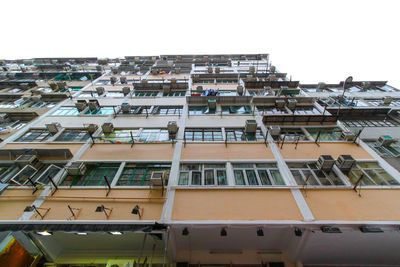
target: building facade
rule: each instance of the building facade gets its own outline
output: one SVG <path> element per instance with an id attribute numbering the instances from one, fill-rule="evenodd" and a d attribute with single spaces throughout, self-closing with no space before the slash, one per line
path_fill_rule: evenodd
<path id="1" fill-rule="evenodd" d="M 336 84 L 304 84 L 292 80 L 270 63 L 268 54 L 219 55 L 172 55 L 129 57 L 121 59 L 73 58 L 54 58 L 1 61 L 0 86 L 0 113 L 2 120 L 0 154 L 0 266 L 15 266 L 51 266 L 56 267 L 195 266 L 396 266 L 400 264 L 400 190 L 400 91 L 383 81 L 357 81 L 350 78 Z"/>

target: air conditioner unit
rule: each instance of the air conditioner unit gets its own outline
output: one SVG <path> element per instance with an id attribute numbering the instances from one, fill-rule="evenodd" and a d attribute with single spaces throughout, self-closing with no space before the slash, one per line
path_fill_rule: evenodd
<path id="1" fill-rule="evenodd" d="M 110 78 L 111 84 L 115 84 L 117 80 L 118 79 L 114 76 L 111 76 Z"/>
<path id="2" fill-rule="evenodd" d="M 386 105 L 390 105 L 393 99 L 394 98 L 390 97 L 387 96 L 383 98 L 383 104 Z"/>
<path id="3" fill-rule="evenodd" d="M 42 96 L 40 95 L 35 95 L 33 96 L 32 97 L 32 101 L 38 103 L 36 102 L 40 102 L 42 98 Z"/>
<path id="4" fill-rule="evenodd" d="M 34 166 L 38 163 L 38 159 L 37 159 L 36 155 L 28 155 L 24 154 L 26 155 L 20 155 L 17 159 L 16 157 L 15 163 L 21 168 L 27 165 L 31 165 Z"/>
<path id="5" fill-rule="evenodd" d="M 158 58 L 154 56 L 150 59 L 152 59 L 152 61 L 156 61 L 157 59 Z"/>
<path id="6" fill-rule="evenodd" d="M 295 109 L 297 104 L 297 100 L 295 99 L 288 99 L 288 108 L 292 110 L 293 110 Z"/>
<path id="7" fill-rule="evenodd" d="M 377 141 L 377 143 L 381 146 L 387 146 L 398 141 L 397 139 L 390 137 L 392 136 L 380 136 Z"/>
<path id="8" fill-rule="evenodd" d="M 98 71 L 102 71 L 102 66 L 98 65 L 96 67 L 97 72 Z"/>
<path id="9" fill-rule="evenodd" d="M 269 69 L 271 71 L 269 72 L 275 73 L 276 69 L 276 67 L 272 65 L 271 65 Z"/>
<path id="10" fill-rule="evenodd" d="M 239 94 L 243 94 L 244 89 L 243 86 L 239 85 L 237 87 L 237 93 Z"/>
<path id="11" fill-rule="evenodd" d="M 180 74 L 181 70 L 180 68 L 176 68 L 175 71 L 176 74 Z"/>
<path id="12" fill-rule="evenodd" d="M 320 170 L 326 171 L 330 171 L 332 169 L 335 162 L 335 159 L 330 155 L 321 155 L 318 160 L 317 163 L 318 166 Z"/>
<path id="13" fill-rule="evenodd" d="M 151 174 L 150 180 L 151 186 L 162 186 L 164 185 L 165 173 L 164 171 L 152 171 Z"/>
<path id="14" fill-rule="evenodd" d="M 52 122 L 54 123 L 46 124 L 46 129 L 53 135 L 57 133 L 61 128 L 61 124 L 58 122 Z"/>
<path id="15" fill-rule="evenodd" d="M 269 132 L 272 136 L 276 136 L 280 135 L 281 130 L 280 126 L 274 125 L 270 126 L 269 127 Z"/>
<path id="16" fill-rule="evenodd" d="M 82 111 L 85 109 L 86 109 L 87 105 L 87 101 L 85 100 L 77 100 L 77 103 L 76 101 L 75 106 L 78 110 L 79 111 L 81 112 Z"/>
<path id="17" fill-rule="evenodd" d="M 131 105 L 128 103 L 122 103 L 121 107 L 122 113 L 127 114 L 129 114 L 131 109 Z"/>
<path id="18" fill-rule="evenodd" d="M 103 123 L 102 128 L 103 133 L 112 133 L 114 129 L 113 124 L 111 123 Z"/>
<path id="19" fill-rule="evenodd" d="M 349 131 L 343 131 L 341 134 L 341 138 L 345 140 L 346 141 L 354 141 L 356 137 L 356 136 L 353 132 Z"/>
<path id="20" fill-rule="evenodd" d="M 286 104 L 286 101 L 282 99 L 279 99 L 275 101 L 275 106 L 278 108 L 284 108 Z"/>
<path id="21" fill-rule="evenodd" d="M 114 75 L 118 74 L 119 71 L 118 68 L 112 68 L 111 70 Z"/>
<path id="22" fill-rule="evenodd" d="M 162 89 L 163 87 L 163 93 L 167 93 L 166 94 L 171 92 L 171 85 L 169 84 L 163 84 Z"/>
<path id="23" fill-rule="evenodd" d="M 156 69 L 152 69 L 151 72 L 154 76 L 155 75 L 159 73 Z"/>
<path id="24" fill-rule="evenodd" d="M 327 87 L 325 83 L 321 82 L 319 83 L 318 84 L 316 90 L 317 88 L 317 92 L 321 92 L 322 91 Z"/>
<path id="25" fill-rule="evenodd" d="M 213 73 L 213 69 L 210 65 L 207 69 L 209 74 Z"/>
<path id="26" fill-rule="evenodd" d="M 98 125 L 96 124 L 89 124 L 87 127 L 87 131 L 91 134 L 93 134 L 97 131 L 98 127 Z"/>
<path id="27" fill-rule="evenodd" d="M 94 99 L 90 100 L 89 99 L 88 106 L 91 111 L 94 111 L 100 108 L 100 106 L 98 100 Z"/>
<path id="28" fill-rule="evenodd" d="M 71 165 L 66 167 L 68 174 L 73 175 L 81 175 L 85 174 L 86 170 L 86 166 L 85 163 L 81 162 L 73 162 Z"/>
<path id="29" fill-rule="evenodd" d="M 149 82 L 145 79 L 143 79 L 142 78 L 141 83 L 145 84 Z"/>
<path id="30" fill-rule="evenodd" d="M 198 91 L 203 91 L 203 86 L 197 86 L 196 89 Z"/>
<path id="31" fill-rule="evenodd" d="M 176 78 L 172 78 L 171 77 L 170 82 L 173 84 L 177 83 L 177 79 Z"/>
<path id="32" fill-rule="evenodd" d="M 57 82 L 56 84 L 59 90 L 63 90 L 66 89 L 67 85 L 66 82 L 62 81 L 63 82 Z"/>
<path id="33" fill-rule="evenodd" d="M 126 84 L 127 82 L 127 77 L 123 76 L 121 76 L 120 79 L 121 84 Z"/>
<path id="34" fill-rule="evenodd" d="M 128 87 L 124 87 L 123 86 L 122 91 L 125 96 L 129 94 L 130 92 L 130 88 Z"/>
<path id="35" fill-rule="evenodd" d="M 216 100 L 208 100 L 208 106 L 210 110 L 216 110 Z"/>
<path id="36" fill-rule="evenodd" d="M 48 83 L 51 89 L 55 91 L 56 90 L 58 89 L 58 85 L 57 84 L 53 82 L 50 82 Z"/>
<path id="37" fill-rule="evenodd" d="M 250 65 L 249 70 L 251 73 L 255 73 L 255 67 L 253 66 L 251 66 Z"/>
<path id="38" fill-rule="evenodd" d="M 273 74 L 270 74 L 268 77 L 269 80 L 272 81 L 277 81 L 277 76 Z"/>
<path id="39" fill-rule="evenodd" d="M 178 130 L 178 126 L 176 121 L 169 121 L 167 125 L 168 132 L 170 135 L 174 135 L 176 134 Z"/>
<path id="40" fill-rule="evenodd" d="M 255 133 L 257 129 L 257 124 L 256 120 L 246 120 L 245 128 L 245 132 L 248 133 Z"/>
<path id="41" fill-rule="evenodd" d="M 99 96 L 104 94 L 105 90 L 105 88 L 103 87 L 96 87 L 96 91 L 98 95 Z"/>
<path id="42" fill-rule="evenodd" d="M 343 171 L 347 171 L 350 170 L 355 163 L 355 159 L 350 155 L 340 155 L 336 161 L 335 163 L 338 167 L 339 169 Z"/>
<path id="43" fill-rule="evenodd" d="M 216 67 L 215 69 L 215 73 L 218 74 L 220 73 L 220 67 Z"/>

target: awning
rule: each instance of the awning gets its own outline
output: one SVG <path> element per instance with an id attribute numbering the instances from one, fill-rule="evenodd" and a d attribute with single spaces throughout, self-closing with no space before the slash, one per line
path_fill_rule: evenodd
<path id="1" fill-rule="evenodd" d="M 154 224 L 109 224 L 111 223 L 103 224 L 79 223 L 73 221 L 66 223 L 58 223 L 46 224 L 28 223 L 0 224 L 0 232 L 10 231 L 14 232 L 19 231 L 24 231 L 28 232 L 33 231 L 40 231 L 63 232 L 109 232 L 113 231 L 126 232 L 134 232 L 139 231 L 146 232 L 159 231 L 163 231 L 167 230 L 167 226 L 163 224 L 159 224 L 155 222 Z"/>
<path id="2" fill-rule="evenodd" d="M 29 147 L 25 149 L 4 149 L 0 150 L 0 156 L 7 156 L 11 159 L 10 160 L 14 159 L 20 155 L 24 155 L 22 154 L 29 155 L 45 156 L 54 157 L 59 157 L 61 156 L 67 158 L 71 158 L 73 155 L 69 149 L 43 149 L 29 148 Z"/>

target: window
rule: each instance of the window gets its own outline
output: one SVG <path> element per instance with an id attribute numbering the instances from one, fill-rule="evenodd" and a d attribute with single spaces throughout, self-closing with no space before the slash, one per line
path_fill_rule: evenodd
<path id="1" fill-rule="evenodd" d="M 0 133 L 4 131 L 8 132 L 7 127 L 11 127 L 13 130 L 17 130 L 20 129 L 26 125 L 26 122 L 25 122 L 18 120 L 15 121 L 11 120 L 7 120 L 4 122 L 0 123 Z"/>
<path id="2" fill-rule="evenodd" d="M 99 109 L 91 111 L 92 110 L 87 110 L 85 113 L 85 115 L 110 115 L 114 113 L 114 107 L 112 106 L 106 106 L 104 107 L 100 107 Z"/>
<path id="3" fill-rule="evenodd" d="M 347 119 L 341 119 L 341 120 L 345 126 L 349 127 L 396 127 L 400 126 L 400 123 L 392 119 L 388 118 L 386 119 L 353 119 L 355 120 Z"/>
<path id="4" fill-rule="evenodd" d="M 78 130 L 65 130 L 57 137 L 55 141 L 74 142 L 85 142 L 88 138 L 89 140 L 89 135 L 87 131 L 85 130 L 80 130 L 76 129 Z"/>
<path id="5" fill-rule="evenodd" d="M 173 91 L 169 93 L 163 93 L 163 96 L 166 97 L 182 97 L 186 95 L 186 91 Z"/>
<path id="6" fill-rule="evenodd" d="M 136 141 L 138 136 L 139 130 L 137 129 L 116 129 L 111 133 L 107 133 L 109 134 L 102 133 L 101 137 L 96 137 L 96 142 L 105 143 L 132 143 L 132 136 L 135 141 Z"/>
<path id="7" fill-rule="evenodd" d="M 16 140 L 16 142 L 41 142 L 45 141 L 51 137 L 52 136 L 50 132 L 45 129 L 34 129 L 27 132 Z"/>
<path id="8" fill-rule="evenodd" d="M 157 115 L 178 115 L 182 114 L 182 111 L 183 107 L 181 106 L 155 106 L 152 111 L 152 114 Z"/>
<path id="9" fill-rule="evenodd" d="M 235 183 L 237 185 L 247 185 L 251 186 L 264 185 L 286 185 L 275 163 L 263 163 L 257 164 L 247 163 L 245 164 L 233 164 Z"/>
<path id="10" fill-rule="evenodd" d="M 116 185 L 123 186 L 149 186 L 150 184 L 151 173 L 154 171 L 161 171 L 165 172 L 165 184 L 166 186 L 171 166 L 170 164 L 157 164 L 155 163 L 143 164 L 127 163 L 124 168 L 120 176 Z"/>
<path id="11" fill-rule="evenodd" d="M 238 81 L 236 80 L 224 80 L 226 79 L 222 80 L 218 80 L 217 78 L 216 82 L 219 83 L 238 83 Z"/>
<path id="12" fill-rule="evenodd" d="M 248 90 L 249 95 L 252 96 L 264 96 L 268 95 L 268 91 L 263 90 L 265 89 L 260 89 L 258 90 Z"/>
<path id="13" fill-rule="evenodd" d="M 91 98 L 98 97 L 100 96 L 96 93 L 98 92 L 90 91 L 85 91 L 81 93 L 80 92 L 79 96 L 76 97 L 79 98 Z"/>
<path id="14" fill-rule="evenodd" d="M 129 112 L 130 113 L 123 113 L 123 111 L 121 110 L 118 112 L 121 114 L 133 114 L 137 115 L 142 114 L 150 114 L 150 112 L 151 106 L 131 106 Z"/>
<path id="15" fill-rule="evenodd" d="M 244 128 L 240 128 L 232 129 L 226 128 L 225 130 L 228 142 L 229 141 L 264 141 L 265 139 L 260 129 L 257 129 L 256 133 L 247 133 Z"/>
<path id="16" fill-rule="evenodd" d="M 222 134 L 222 132 L 220 128 L 186 128 L 185 131 L 185 140 L 188 141 L 196 141 L 203 142 L 201 141 L 210 142 L 219 141 L 223 141 Z"/>
<path id="17" fill-rule="evenodd" d="M 319 141 L 336 141 L 343 140 L 342 135 L 341 137 L 342 131 L 340 128 L 334 127 L 336 128 L 306 128 L 306 129 L 314 139 L 316 139 L 318 135 L 319 131 L 320 132 L 319 139 Z"/>
<path id="18" fill-rule="evenodd" d="M 281 128 L 281 130 L 280 135 L 276 136 L 274 136 L 274 140 L 276 141 L 280 141 L 285 140 L 285 142 L 296 142 L 299 137 L 299 141 L 303 141 L 308 139 L 306 136 L 306 135 L 301 128 Z"/>
<path id="19" fill-rule="evenodd" d="M 210 110 L 208 106 L 189 106 L 189 115 L 193 115 L 208 114 L 215 114 L 215 108 L 214 110 Z"/>
<path id="20" fill-rule="evenodd" d="M 25 165 L 24 167 L 20 167 L 16 164 L 10 165 L 2 165 L 0 168 L 0 183 L 8 183 L 14 186 L 18 185 L 33 186 L 29 179 L 33 182 L 45 185 L 49 183 L 50 180 L 49 177 L 54 177 L 62 168 L 65 164 L 52 164 L 44 163 L 39 166 Z"/>
<path id="21" fill-rule="evenodd" d="M 222 106 L 222 114 L 252 114 L 252 111 L 250 106 Z"/>
<path id="22" fill-rule="evenodd" d="M 16 165 L 1 165 L 0 168 L 0 183 L 4 184 L 6 183 L 19 172 L 20 168 Z"/>
<path id="23" fill-rule="evenodd" d="M 140 135 L 139 140 L 141 142 L 155 142 L 160 141 L 158 142 L 165 141 L 170 141 L 168 131 L 167 129 L 143 129 Z"/>
<path id="24" fill-rule="evenodd" d="M 400 143 L 398 142 L 383 146 L 378 143 L 374 141 L 365 141 L 366 145 L 367 144 L 373 149 L 381 156 L 388 157 L 399 157 L 400 155 Z"/>
<path id="25" fill-rule="evenodd" d="M 53 102 L 41 102 L 35 103 L 29 107 L 33 108 L 50 108 L 54 107 L 57 103 L 56 101 L 51 101 Z"/>
<path id="26" fill-rule="evenodd" d="M 154 97 L 158 95 L 158 91 L 135 91 L 133 94 L 133 96 L 138 97 Z"/>
<path id="27" fill-rule="evenodd" d="M 368 101 L 371 105 L 376 106 L 387 106 L 387 105 L 384 104 L 383 100 L 372 100 Z M 400 100 L 392 100 L 390 104 L 388 106 L 396 106 L 400 106 Z"/>
<path id="28" fill-rule="evenodd" d="M 265 114 L 277 115 L 288 114 L 288 112 L 286 108 L 279 108 L 272 106 L 257 106 L 257 110 L 264 115 Z"/>
<path id="29" fill-rule="evenodd" d="M 353 168 L 349 171 L 348 176 L 351 182 L 355 184 L 359 178 L 363 175 L 363 177 L 361 181 L 361 185 L 399 185 L 400 183 L 390 175 L 383 169 L 380 166 L 377 162 L 357 162 Z"/>
<path id="30" fill-rule="evenodd" d="M 61 107 L 56 110 L 52 115 L 55 116 L 75 116 L 79 114 L 80 113 L 77 108 L 73 107 L 64 106 L 66 107 Z"/>
<path id="31" fill-rule="evenodd" d="M 218 95 L 221 96 L 236 96 L 238 95 L 237 91 L 233 91 L 221 90 L 222 91 L 217 91 L 219 92 Z"/>
<path id="32" fill-rule="evenodd" d="M 318 186 L 320 185 L 325 186 L 340 185 L 344 185 L 344 183 L 336 174 L 333 170 L 327 172 L 320 170 L 315 162 L 309 163 L 287 163 L 288 166 L 298 185 L 302 186 L 306 183 L 308 185 L 313 185 Z"/>
<path id="33" fill-rule="evenodd" d="M 296 115 L 318 115 L 322 113 L 316 108 L 312 106 L 296 106 L 295 110 L 292 112 Z"/>
<path id="34" fill-rule="evenodd" d="M 63 181 L 61 185 L 74 186 L 106 186 L 105 177 L 106 177 L 110 185 L 112 181 L 119 168 L 120 163 L 97 163 L 95 164 L 86 164 L 86 172 L 82 175 L 67 175 Z"/>
<path id="35" fill-rule="evenodd" d="M 197 186 L 206 185 L 210 186 L 215 185 L 228 185 L 227 181 L 226 170 L 225 164 L 181 164 L 178 185 L 199 185 Z"/>

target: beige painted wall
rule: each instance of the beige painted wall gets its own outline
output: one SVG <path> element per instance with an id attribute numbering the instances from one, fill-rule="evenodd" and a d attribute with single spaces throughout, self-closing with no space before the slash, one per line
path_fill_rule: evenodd
<path id="1" fill-rule="evenodd" d="M 41 190 L 36 192 L 35 195 L 32 195 L 32 189 L 6 189 L 0 197 L 0 220 L 17 220 L 21 217 L 24 212 L 24 209 L 32 204 L 36 198 L 41 192 Z"/>
<path id="2" fill-rule="evenodd" d="M 61 189 L 52 196 L 47 198 L 41 207 L 44 208 L 51 208 L 44 220 L 65 220 L 70 218 L 71 214 L 67 206 L 68 204 L 73 208 L 81 208 L 80 212 L 76 211 L 78 220 L 106 220 L 107 218 L 103 212 L 94 212 L 97 206 L 103 205 L 107 208 L 113 208 L 109 220 L 139 220 L 139 216 L 131 213 L 132 209 L 137 205 L 143 210 L 142 220 L 160 220 L 164 199 L 160 190 L 153 190 L 153 192 L 147 189 L 113 189 L 106 198 L 106 189 L 102 190 L 96 189 Z M 36 220 L 41 219 L 37 216 L 33 215 L 30 220 Z"/>
<path id="3" fill-rule="evenodd" d="M 247 189 L 227 190 L 182 190 L 178 189 L 175 193 L 174 203 L 172 215 L 172 220 L 247 220 L 304 220 L 292 195 L 290 190 L 277 189 L 267 190 L 251 190 Z"/>
<path id="4" fill-rule="evenodd" d="M 229 144 L 226 146 L 222 143 L 217 144 L 188 144 L 182 149 L 181 160 L 231 160 L 240 159 L 268 160 L 275 159 L 269 147 L 264 144 L 253 144 L 249 143 L 239 144 Z"/>
<path id="5" fill-rule="evenodd" d="M 171 161 L 173 157 L 174 147 L 172 144 L 134 144 L 132 148 L 130 144 L 95 144 L 84 153 L 80 160 L 154 160 L 161 161 L 159 160 Z"/>
<path id="6" fill-rule="evenodd" d="M 306 191 L 305 195 L 303 191 L 305 199 L 313 214 L 316 220 L 333 220 L 356 221 L 396 221 L 400 220 L 400 190 L 392 189 L 393 190 L 385 189 L 361 189 L 361 197 L 358 196 L 356 192 L 350 189 L 344 190 L 328 190 L 330 189 L 316 190 L 311 189 Z"/>
<path id="7" fill-rule="evenodd" d="M 320 146 L 318 146 L 314 143 L 299 143 L 297 149 L 295 149 L 295 144 L 284 144 L 283 149 L 279 149 L 284 159 L 317 159 L 321 155 L 332 155 L 336 159 L 339 155 L 348 154 L 352 155 L 356 159 L 373 159 L 373 157 L 360 146 L 356 144 L 352 143 L 342 143 L 339 142 L 335 143 L 320 143 Z"/>

